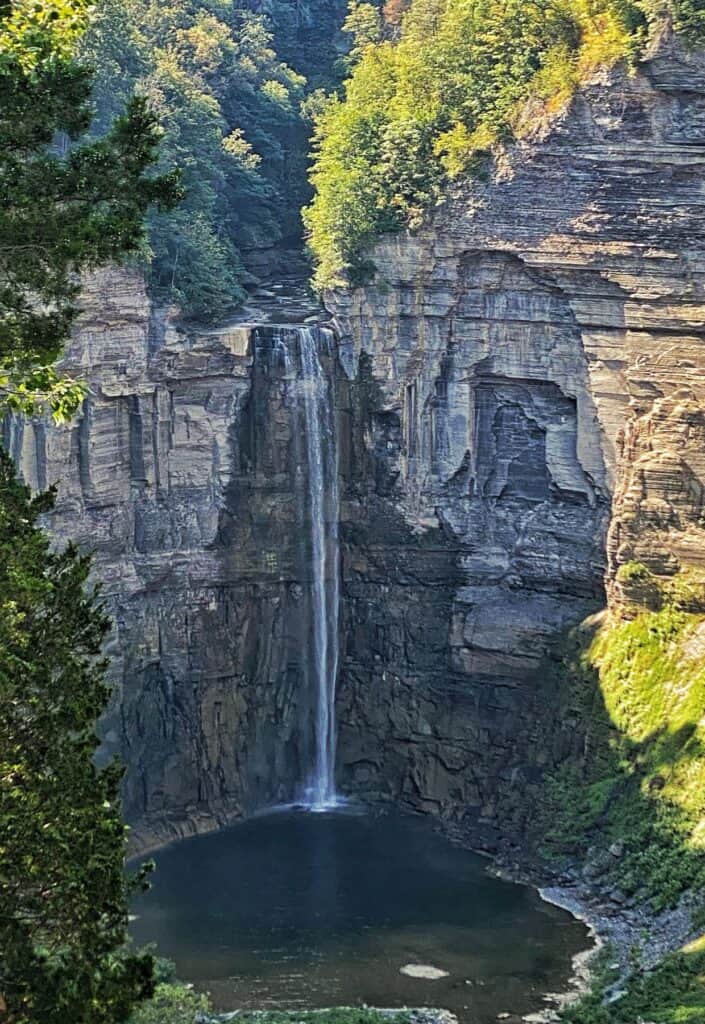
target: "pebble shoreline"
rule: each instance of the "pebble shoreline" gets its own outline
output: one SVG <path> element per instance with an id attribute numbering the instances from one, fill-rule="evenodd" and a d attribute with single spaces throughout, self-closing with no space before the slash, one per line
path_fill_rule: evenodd
<path id="1" fill-rule="evenodd" d="M 553 1024 L 558 1021 L 560 1011 L 578 1000 L 592 985 L 594 960 L 603 949 L 608 948 L 620 970 L 620 977 L 612 990 L 616 997 L 636 962 L 643 971 L 650 971 L 669 954 L 678 950 L 700 933 L 692 925 L 692 913 L 700 905 L 688 893 L 674 909 L 655 914 L 643 905 L 621 906 L 622 896 L 617 889 L 593 887 L 576 872 L 573 877 L 553 884 L 542 884 L 537 880 L 497 868 L 495 874 L 509 881 L 522 882 L 533 887 L 543 900 L 570 913 L 574 918 L 585 924 L 593 941 L 593 946 L 573 958 L 572 973 L 568 990 L 563 993 L 547 993 L 544 998 L 549 1005 L 546 1009 L 519 1019 L 528 1024 Z"/>

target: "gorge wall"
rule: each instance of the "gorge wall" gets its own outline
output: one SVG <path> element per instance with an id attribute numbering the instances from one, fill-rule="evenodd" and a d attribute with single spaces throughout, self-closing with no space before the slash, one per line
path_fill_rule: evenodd
<path id="1" fill-rule="evenodd" d="M 553 728 L 541 683 L 547 649 L 559 632 L 622 593 L 617 568 L 636 560 L 662 576 L 702 560 L 705 549 L 705 71 L 665 34 L 635 75 L 617 69 L 586 87 L 562 116 L 544 121 L 500 159 L 487 182 L 456 192 L 421 231 L 383 240 L 373 254 L 379 273 L 368 287 L 327 296 L 339 336 L 337 375 L 343 549 L 338 774 L 342 790 L 405 803 L 479 829 L 485 842 L 520 831 L 541 773 L 580 740 L 567 718 Z M 121 751 L 127 763 L 126 811 L 142 846 L 223 822 L 286 798 L 307 754 L 309 709 L 299 699 L 305 675 L 306 560 L 301 558 L 300 439 L 289 415 L 295 381 L 274 356 L 276 331 L 239 325 L 210 332 L 184 328 L 170 312 L 151 308 L 138 274 L 105 271 L 91 280 L 66 366 L 87 376 L 92 391 L 80 418 L 67 428 L 8 422 L 5 439 L 31 485 L 59 484 L 52 531 L 91 547 L 116 625 L 110 647 L 117 697 L 104 729 L 106 753 Z"/>
<path id="2" fill-rule="evenodd" d="M 705 81 L 698 55 L 686 53 L 665 30 L 635 75 L 617 69 L 586 86 L 560 118 L 542 119 L 540 109 L 527 111 L 528 137 L 502 155 L 488 181 L 457 192 L 422 230 L 381 242 L 372 254 L 378 272 L 368 288 L 328 296 L 339 330 L 341 359 L 354 393 L 353 466 L 344 514 L 347 655 L 340 687 L 342 776 L 348 789 L 386 795 L 474 826 L 492 844 L 498 831 L 521 830 L 540 771 L 582 741 L 569 717 L 554 721 L 543 684 L 547 640 L 604 602 L 604 586 L 615 603 L 629 596 L 617 580 L 618 566 L 635 561 L 662 575 L 705 561 L 703 506 L 705 474 L 704 221 Z"/>
<path id="3" fill-rule="evenodd" d="M 86 378 L 91 391 L 77 420 L 65 428 L 15 418 L 5 422 L 5 442 L 30 486 L 39 489 L 58 483 L 57 503 L 48 525 L 59 543 L 72 539 L 95 553 L 95 573 L 115 624 L 108 648 L 115 695 L 102 729 L 104 757 L 120 752 L 126 764 L 125 812 L 134 829 L 135 848 L 150 846 L 178 835 L 209 829 L 266 805 L 294 798 L 312 760 L 311 706 L 304 636 L 309 626 L 301 473 L 301 438 L 287 405 L 296 400 L 296 368 L 283 359 L 280 334 L 274 329 L 239 326 L 209 333 L 182 329 L 169 310 L 154 310 L 138 273 L 106 270 L 87 281 L 79 325 L 65 359 L 65 368 Z"/>
<path id="4" fill-rule="evenodd" d="M 630 596 L 616 577 L 620 566 L 636 561 L 662 577 L 705 561 L 705 345 L 704 238 L 705 82 L 700 55 L 686 53 L 666 28 L 637 72 L 611 71 L 585 87 L 562 116 L 546 120 L 539 109 L 527 110 L 528 136 L 499 159 L 488 181 L 456 192 L 421 231 L 383 240 L 371 254 L 378 271 L 369 287 L 326 297 L 339 326 L 341 360 L 351 383 L 351 482 L 344 514 L 347 655 L 340 687 L 341 776 L 349 790 L 386 795 L 473 827 L 489 840 L 521 829 L 542 770 L 583 741 L 569 715 L 555 721 L 544 681 L 546 643 L 604 601 L 604 586 L 615 604 Z"/>

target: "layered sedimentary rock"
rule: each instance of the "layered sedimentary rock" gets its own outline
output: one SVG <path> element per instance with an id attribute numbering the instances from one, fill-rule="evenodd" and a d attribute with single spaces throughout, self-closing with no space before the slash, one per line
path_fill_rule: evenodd
<path id="1" fill-rule="evenodd" d="M 35 489 L 57 484 L 57 504 L 48 524 L 59 543 L 72 539 L 95 553 L 95 572 L 115 624 L 108 650 L 116 696 L 102 729 L 105 757 L 119 751 L 126 763 L 125 811 L 135 830 L 136 847 L 215 826 L 266 805 L 293 798 L 312 761 L 312 734 L 305 638 L 310 618 L 300 475 L 301 437 L 290 409 L 298 372 L 282 358 L 282 340 L 277 330 L 239 326 L 209 333 L 177 328 L 170 312 L 151 308 L 140 275 L 108 270 L 86 282 L 82 314 L 65 362 L 67 371 L 85 376 L 91 391 L 77 420 L 65 428 L 13 419 L 5 423 L 5 441 L 26 479 Z"/>
<path id="2" fill-rule="evenodd" d="M 636 74 L 615 70 L 586 86 L 563 115 L 538 125 L 524 141 L 502 155 L 488 181 L 457 192 L 420 231 L 382 241 L 372 254 L 378 272 L 369 287 L 328 296 L 337 319 L 342 361 L 350 382 L 351 444 L 344 522 L 347 655 L 340 687 L 342 776 L 349 789 L 386 795 L 470 824 L 478 821 L 487 835 L 521 826 L 526 798 L 542 769 L 573 743 L 569 722 L 550 735 L 551 708 L 540 707 L 542 662 L 548 644 L 561 629 L 604 601 L 604 580 L 614 602 L 622 597 L 616 577 L 620 565 L 638 561 L 659 575 L 705 560 L 705 188 L 705 81 L 701 55 L 689 55 L 665 32 Z"/>
<path id="3" fill-rule="evenodd" d="M 662 575 L 701 562 L 705 548 L 705 77 L 703 61 L 664 36 L 635 75 L 617 69 L 586 87 L 563 115 L 548 121 L 499 159 L 488 181 L 457 191 L 419 232 L 383 240 L 373 254 L 379 272 L 369 287 L 327 297 L 339 331 L 338 399 L 343 549 L 338 774 L 343 789 L 402 802 L 478 828 L 486 840 L 521 832 L 532 788 L 576 740 L 565 716 L 554 730 L 541 683 L 546 652 L 559 633 L 610 598 L 622 600 L 619 566 L 635 561 Z M 276 352 L 277 332 L 236 326 L 213 332 L 184 329 L 167 312 L 151 309 L 138 275 L 110 272 L 88 283 L 84 310 L 66 364 L 87 376 L 92 391 L 80 418 L 68 428 L 10 422 L 5 436 L 28 481 L 39 487 L 58 482 L 58 504 L 50 525 L 60 540 L 71 536 L 96 551 L 96 569 L 116 621 L 110 648 L 117 697 L 104 729 L 106 754 L 119 749 L 127 762 L 126 809 L 142 844 L 214 825 L 292 795 L 310 748 L 310 706 L 301 700 L 310 627 L 308 554 L 302 547 L 301 430 L 291 412 L 296 381 Z"/>

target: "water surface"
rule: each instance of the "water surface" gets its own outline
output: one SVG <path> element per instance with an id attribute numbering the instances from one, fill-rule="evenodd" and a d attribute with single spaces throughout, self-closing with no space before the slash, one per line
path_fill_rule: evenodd
<path id="1" fill-rule="evenodd" d="M 449 1008 L 466 1024 L 491 1024 L 500 1013 L 520 1014 L 541 1008 L 544 992 L 566 989 L 572 955 L 588 946 L 585 928 L 563 912 L 543 902 L 531 889 L 501 882 L 487 874 L 487 861 L 453 845 L 435 832 L 427 820 L 395 815 L 280 813 L 254 819 L 220 833 L 182 842 L 158 854 L 153 890 L 138 902 L 132 931 L 138 943 L 157 942 L 161 954 L 176 961 L 179 977 L 211 992 L 217 1009 L 308 1008 L 365 1004 L 388 1007 L 429 1005 Z M 430 965 L 448 973 L 433 981 L 405 976 L 399 969 L 408 964 Z"/>

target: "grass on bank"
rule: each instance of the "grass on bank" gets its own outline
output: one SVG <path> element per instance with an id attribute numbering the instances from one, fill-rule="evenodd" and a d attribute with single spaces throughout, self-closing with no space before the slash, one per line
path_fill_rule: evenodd
<path id="1" fill-rule="evenodd" d="M 657 910 L 674 904 L 685 890 L 705 892 L 705 581 L 684 573 L 659 590 L 660 609 L 640 612 L 630 622 L 609 617 L 593 633 L 575 632 L 559 666 L 567 683 L 566 703 L 574 702 L 584 742 L 581 757 L 572 759 L 547 779 L 540 832 L 544 850 L 555 857 L 585 855 L 590 847 L 599 866 L 627 894 L 650 899 Z M 657 586 L 634 567 L 624 567 L 622 584 Z M 622 848 L 614 858 L 607 850 L 618 841 Z"/>
<path id="2" fill-rule="evenodd" d="M 153 997 L 133 1013 L 128 1024 L 193 1024 L 196 1019 L 208 1019 L 211 1014 L 217 1020 L 208 997 L 177 981 L 172 980 L 159 984 Z M 383 1014 L 377 1011 L 364 1008 L 338 1008 L 318 1011 L 240 1011 L 234 1019 L 240 1024 L 410 1024 L 411 1014 L 403 1011 L 393 1014 Z"/>
<path id="3" fill-rule="evenodd" d="M 609 952 L 604 956 L 596 974 L 593 988 L 575 1005 L 563 1011 L 560 1018 L 563 1024 L 635 1024 L 639 1021 L 648 1021 L 657 1024 L 702 1024 L 705 1020 L 705 937 L 680 952 L 667 957 L 657 968 L 647 974 L 634 974 L 622 989 L 614 990 L 617 979 L 615 972 L 609 969 Z"/>

